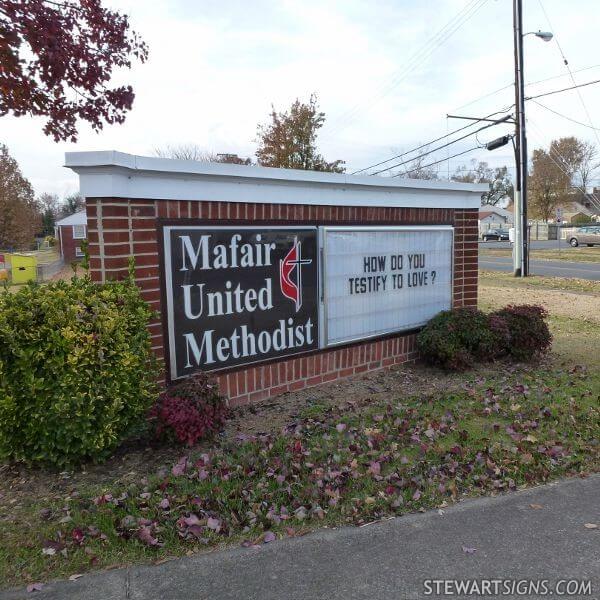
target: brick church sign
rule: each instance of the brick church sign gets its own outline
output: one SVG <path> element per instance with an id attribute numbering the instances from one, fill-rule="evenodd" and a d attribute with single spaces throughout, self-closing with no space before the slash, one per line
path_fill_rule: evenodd
<path id="1" fill-rule="evenodd" d="M 144 298 L 158 315 L 148 326 L 153 350 L 166 367 L 161 374 L 165 384 L 200 369 L 213 372 L 221 390 L 233 404 L 241 404 L 417 359 L 416 337 L 419 327 L 443 308 L 477 305 L 478 251 L 478 209 L 487 185 L 326 173 L 145 157 L 109 151 L 66 153 L 66 164 L 80 175 L 80 192 L 86 199 L 91 278 L 98 283 L 127 276 L 130 256 L 135 257 L 135 280 Z"/>

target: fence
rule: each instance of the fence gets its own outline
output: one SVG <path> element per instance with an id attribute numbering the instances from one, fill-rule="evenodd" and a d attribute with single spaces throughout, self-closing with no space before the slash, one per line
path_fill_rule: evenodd
<path id="1" fill-rule="evenodd" d="M 37 268 L 37 281 L 40 282 L 48 280 L 62 270 L 64 263 L 60 258 L 52 262 L 43 264 L 39 264 Z"/>
<path id="2" fill-rule="evenodd" d="M 529 227 L 530 229 L 530 239 L 542 241 L 549 240 L 558 240 L 559 231 L 562 229 L 560 225 L 552 223 L 538 222 L 532 222 Z"/>
<path id="3" fill-rule="evenodd" d="M 64 262 L 54 249 L 49 248 L 38 251 L 24 253 L 0 251 L 0 255 L 3 259 L 0 263 L 0 269 L 5 270 L 8 274 L 8 280 L 17 283 L 23 283 L 27 281 L 35 281 L 40 282 L 47 281 L 59 272 L 64 266 Z M 21 277 L 16 277 L 13 271 L 13 259 L 18 266 Z"/>

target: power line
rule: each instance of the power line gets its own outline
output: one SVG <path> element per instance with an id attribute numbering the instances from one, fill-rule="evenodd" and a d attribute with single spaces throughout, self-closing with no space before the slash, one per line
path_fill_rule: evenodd
<path id="1" fill-rule="evenodd" d="M 555 114 L 556 115 L 581 126 L 592 129 L 596 131 L 600 131 L 600 129 L 595 127 L 579 121 L 572 118 L 546 106 L 535 100 L 532 100 L 535 104 L 546 110 Z"/>
<path id="2" fill-rule="evenodd" d="M 578 87 L 576 87 L 579 98 L 585 113 L 589 122 L 590 127 L 594 130 L 595 136 L 598 143 L 600 146 L 600 138 L 591 118 L 588 108 Z M 555 40 L 560 53 L 571 80 L 574 86 L 577 85 L 571 69 L 556 35 L 554 36 Z M 553 30 L 552 24 L 541 0 L 537 0 L 551 29 Z"/>
<path id="3" fill-rule="evenodd" d="M 447 134 L 439 137 L 434 140 L 421 145 L 413 149 L 400 154 L 370 166 L 354 172 L 353 174 L 363 172 L 407 155 L 426 147 L 435 142 L 444 139 L 494 115 L 509 111 L 514 105 L 514 104 L 506 108 L 491 114 L 486 117 L 476 120 L 472 123 Z M 377 175 L 381 173 L 421 158 L 473 135 L 484 129 L 498 124 L 503 121 L 499 120 L 474 131 L 466 135 L 451 141 L 441 146 L 403 162 L 391 166 L 372 173 L 372 175 Z M 595 80 L 586 83 L 547 92 L 533 96 L 527 97 L 524 100 L 534 100 L 541 97 L 552 95 L 578 88 L 600 83 L 600 80 Z M 447 157 L 446 160 L 453 157 Z"/>
<path id="4" fill-rule="evenodd" d="M 460 141 L 478 133 L 479 132 L 502 123 L 511 116 L 508 116 L 503 119 L 493 123 L 487 124 L 474 131 L 464 135 L 454 140 L 452 140 L 443 145 L 437 147 L 433 149 L 404 161 L 385 168 L 375 172 L 371 175 L 377 175 L 383 172 L 414 161 L 445 148 Z M 448 157 L 444 160 L 447 160 L 453 157 Z"/>
<path id="5" fill-rule="evenodd" d="M 458 111 L 507 89 L 514 87 L 514 83 L 512 82 L 491 92 L 473 100 L 452 110 L 454 111 Z M 570 74 L 561 74 L 527 83 L 526 82 L 525 87 L 536 85 L 559 78 L 568 77 Z M 597 64 L 579 69 L 572 72 L 573 74 L 578 73 L 600 67 L 600 64 Z"/>
<path id="6" fill-rule="evenodd" d="M 493 113 L 466 125 L 455 130 L 423 144 L 417 147 L 399 154 L 380 162 L 353 172 L 352 175 L 363 172 L 387 163 L 427 147 L 434 143 L 447 138 L 466 129 L 467 129 L 488 118 L 506 111 L 501 110 Z"/>
<path id="7" fill-rule="evenodd" d="M 369 107 L 392 90 L 409 72 L 413 70 L 422 59 L 427 57 L 427 53 L 433 50 L 440 45 L 447 39 L 445 30 L 450 28 L 468 13 L 471 9 L 475 7 L 480 0 L 470 0 L 470 2 L 449 21 L 431 38 L 417 51 L 412 55 L 401 69 L 398 69 L 392 79 L 391 88 L 389 82 L 387 86 L 381 86 L 373 101 L 367 106 Z M 361 109 L 361 104 L 356 104 L 355 106 L 340 117 L 339 123 L 345 126 Z"/>
<path id="8" fill-rule="evenodd" d="M 375 103 L 388 94 L 404 80 L 407 76 L 432 55 L 435 50 L 444 43 L 477 12 L 486 4 L 489 0 L 470 0 L 466 6 L 462 9 L 416 52 L 411 56 L 402 68 L 398 69 L 387 86 L 380 86 L 380 91 L 376 94 L 375 98 L 364 107 L 359 103 L 340 117 L 336 127 L 328 136 L 331 136 L 345 127 L 363 110 L 367 110 Z"/>
<path id="9" fill-rule="evenodd" d="M 581 84 L 576 85 L 565 88 L 544 93 L 533 96 L 529 96 L 524 99 L 526 100 L 531 100 L 546 96 L 564 92 L 579 88 L 584 87 L 595 84 L 600 83 L 600 78 L 599 80 L 595 80 Z"/>
<path id="10" fill-rule="evenodd" d="M 444 162 L 450 158 L 454 158 L 466 154 L 482 147 L 478 146 L 474 146 L 474 147 L 446 158 L 424 165 L 422 165 L 416 168 L 391 176 L 392 178 L 397 177 L 403 176 L 416 171 L 433 166 L 442 162 Z"/>
<path id="11" fill-rule="evenodd" d="M 491 116 L 510 110 L 514 104 L 506 108 L 474 121 L 474 123 L 458 129 L 448 134 L 439 137 L 434 140 L 421 145 L 413 149 L 370 166 L 354 172 L 353 174 L 363 172 L 409 154 L 456 133 L 468 128 L 468 127 L 486 119 Z M 372 175 L 376 175 L 387 170 L 391 169 L 436 151 L 444 148 L 448 145 L 455 143 L 488 127 L 498 124 L 500 121 L 486 126 L 459 138 L 422 155 L 414 157 L 408 161 L 399 165 L 394 165 L 376 172 Z M 578 88 L 600 83 L 600 80 L 595 80 L 586 83 L 547 92 L 533 96 L 527 97 L 524 100 L 534 100 L 541 97 L 552 95 Z"/>

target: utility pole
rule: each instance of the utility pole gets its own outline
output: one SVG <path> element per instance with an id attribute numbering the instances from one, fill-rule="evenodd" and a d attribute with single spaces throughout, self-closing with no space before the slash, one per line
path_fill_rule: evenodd
<path id="1" fill-rule="evenodd" d="M 515 134 L 516 178 L 514 207 L 515 223 L 515 236 L 513 248 L 513 258 L 514 276 L 519 277 L 524 277 L 528 275 L 528 260 L 529 254 L 528 241 L 527 192 L 527 146 L 525 120 L 524 78 L 523 51 L 522 0 L 513 0 L 514 53 L 515 57 L 515 115 L 516 129 Z"/>
<path id="2" fill-rule="evenodd" d="M 525 112 L 524 71 L 524 60 L 523 41 L 525 36 L 532 35 L 546 42 L 553 40 L 553 33 L 545 31 L 523 33 L 522 0 L 513 0 L 514 53 L 515 57 L 515 121 L 516 125 L 515 140 L 516 170 L 515 203 L 515 237 L 513 251 L 514 275 L 524 277 L 529 276 L 529 243 L 527 187 L 528 169 L 528 161 Z"/>

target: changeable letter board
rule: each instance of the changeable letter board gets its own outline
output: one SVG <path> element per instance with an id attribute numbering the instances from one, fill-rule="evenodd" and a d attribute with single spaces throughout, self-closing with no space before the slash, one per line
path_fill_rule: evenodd
<path id="1" fill-rule="evenodd" d="M 438 313 L 451 307 L 452 297 L 452 272 L 453 228 L 444 226 L 416 227 L 359 227 L 353 228 L 325 227 L 323 232 L 324 276 L 324 345 L 329 346 L 411 329 L 421 326 Z"/>
<path id="2" fill-rule="evenodd" d="M 198 370 L 212 371 L 318 349 L 318 255 L 316 227 L 272 228 L 237 227 L 229 228 L 198 226 L 163 226 L 164 265 L 171 379 L 177 379 Z"/>

